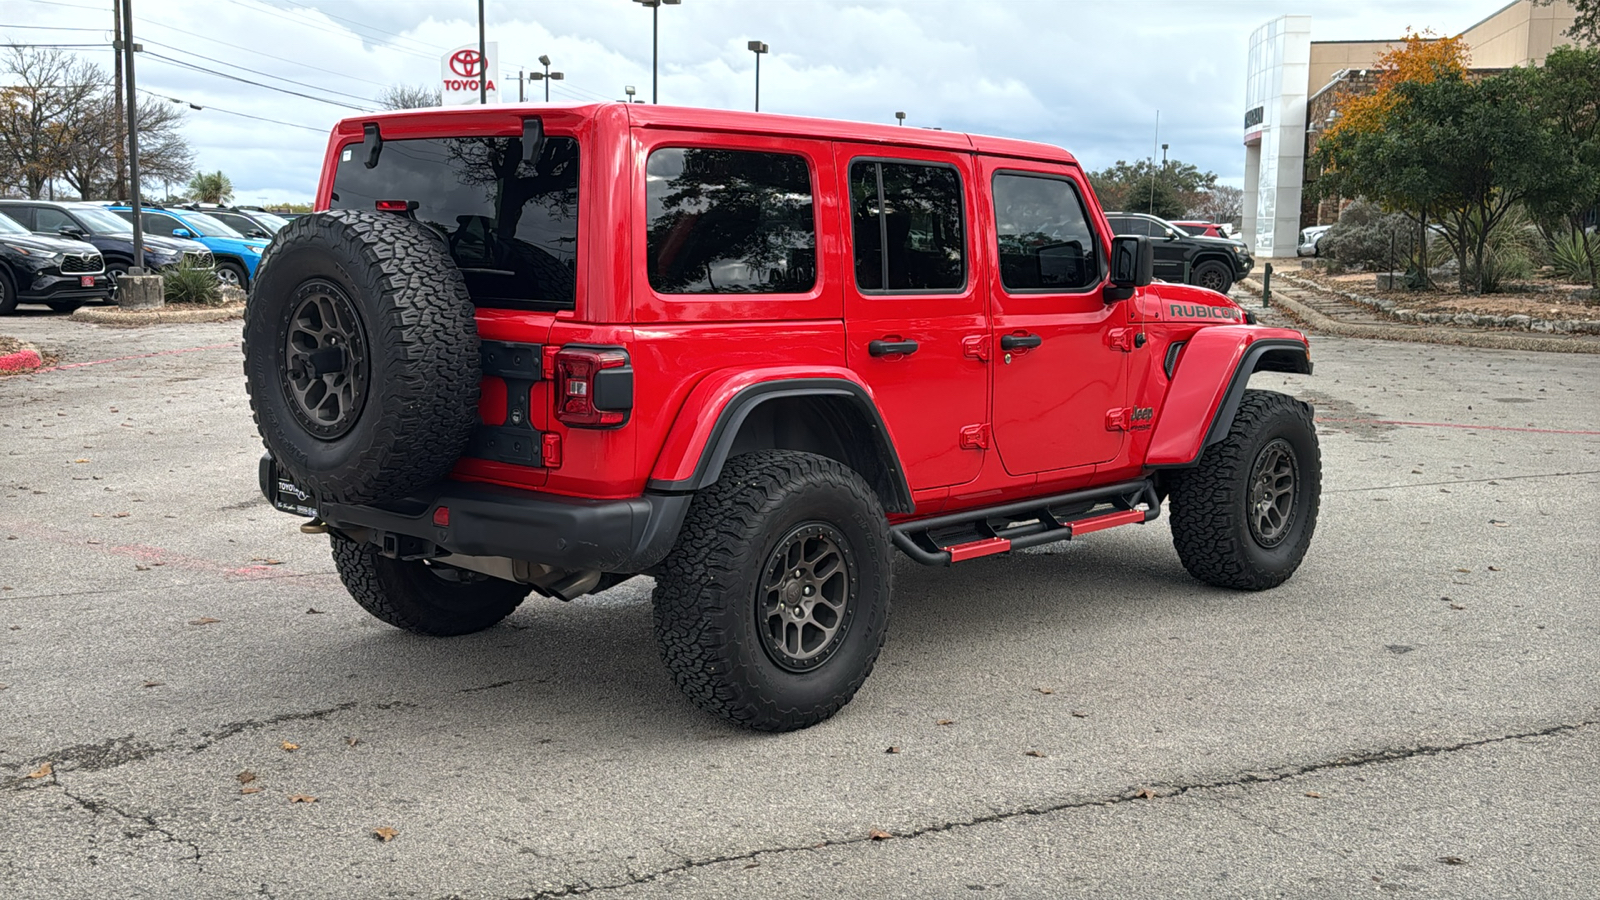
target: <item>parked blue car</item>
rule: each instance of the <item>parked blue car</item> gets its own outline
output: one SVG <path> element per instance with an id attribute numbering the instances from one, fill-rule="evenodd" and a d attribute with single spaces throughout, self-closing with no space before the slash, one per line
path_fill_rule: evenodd
<path id="1" fill-rule="evenodd" d="M 166 237 L 188 238 L 200 242 L 213 252 L 218 280 L 227 285 L 247 289 L 254 276 L 263 251 L 268 244 L 266 240 L 247 238 L 217 219 L 203 212 L 173 208 L 141 205 L 143 229 L 145 233 Z M 108 206 L 110 211 L 131 222 L 133 213 L 128 206 Z"/>

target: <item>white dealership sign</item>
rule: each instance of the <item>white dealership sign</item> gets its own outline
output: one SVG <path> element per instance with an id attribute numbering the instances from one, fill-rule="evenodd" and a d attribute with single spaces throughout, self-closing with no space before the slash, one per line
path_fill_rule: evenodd
<path id="1" fill-rule="evenodd" d="M 442 58 L 442 97 L 444 105 L 465 105 L 478 104 L 480 97 L 480 79 L 486 71 L 480 60 L 477 44 L 473 44 L 450 51 Z M 498 103 L 497 75 L 498 69 L 498 50 L 496 42 L 488 42 L 485 47 L 488 59 L 487 102 Z"/>

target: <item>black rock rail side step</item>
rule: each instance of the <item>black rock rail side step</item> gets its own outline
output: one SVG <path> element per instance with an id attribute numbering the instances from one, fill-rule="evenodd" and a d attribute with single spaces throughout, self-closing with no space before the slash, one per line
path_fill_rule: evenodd
<path id="1" fill-rule="evenodd" d="M 917 562 L 927 565 L 948 565 L 970 559 L 1070 539 L 1076 536 L 1125 524 L 1149 522 L 1160 515 L 1161 501 L 1150 479 L 1140 480 L 954 513 L 895 525 L 890 530 L 894 545 Z"/>

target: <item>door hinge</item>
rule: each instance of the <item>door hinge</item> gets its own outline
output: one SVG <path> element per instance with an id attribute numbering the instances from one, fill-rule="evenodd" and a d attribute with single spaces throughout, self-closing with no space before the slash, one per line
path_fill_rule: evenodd
<path id="1" fill-rule="evenodd" d="M 988 335 L 972 335 L 962 338 L 962 352 L 965 357 L 976 359 L 986 363 L 990 357 L 988 341 Z"/>
<path id="2" fill-rule="evenodd" d="M 1146 342 L 1146 335 L 1136 328 L 1128 328 L 1121 327 L 1110 329 L 1106 332 L 1108 345 L 1112 348 L 1131 353 L 1134 349 L 1141 348 Z"/>
<path id="3" fill-rule="evenodd" d="M 990 445 L 990 426 L 986 424 L 964 426 L 960 431 L 960 440 L 959 444 L 961 449 L 988 449 Z"/>
<path id="4" fill-rule="evenodd" d="M 1132 408 L 1116 408 L 1109 410 L 1106 415 L 1106 430 L 1111 431 L 1124 431 L 1147 428 L 1153 424 L 1153 407 L 1136 407 Z"/>

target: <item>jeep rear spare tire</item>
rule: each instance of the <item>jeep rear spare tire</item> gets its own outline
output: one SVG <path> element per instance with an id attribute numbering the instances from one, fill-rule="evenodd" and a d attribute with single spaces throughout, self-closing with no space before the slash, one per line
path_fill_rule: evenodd
<path id="1" fill-rule="evenodd" d="M 399 499 L 443 477 L 465 449 L 476 420 L 480 364 L 474 309 L 464 282 L 441 239 L 425 226 L 395 214 L 339 210 L 294 219 L 279 232 L 263 256 L 244 315 L 245 370 L 253 415 L 268 450 L 296 484 L 325 501 L 369 505 Z"/>

